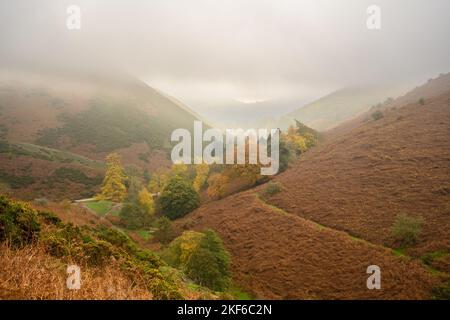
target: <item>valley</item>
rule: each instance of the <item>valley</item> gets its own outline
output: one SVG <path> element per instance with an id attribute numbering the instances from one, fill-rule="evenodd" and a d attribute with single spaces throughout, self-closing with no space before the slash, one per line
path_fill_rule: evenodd
<path id="1" fill-rule="evenodd" d="M 0 145 L 0 176 L 2 192 L 20 199 L 30 200 L 34 209 L 53 212 L 65 222 L 89 230 L 105 228 L 122 233 L 143 250 L 148 250 L 163 258 L 158 268 L 174 268 L 176 280 L 166 278 L 184 298 L 198 296 L 268 299 L 427 299 L 446 297 L 450 276 L 449 243 L 450 193 L 450 74 L 434 79 L 399 98 L 383 102 L 320 134 L 299 122 L 281 135 L 280 150 L 282 163 L 282 172 L 272 177 L 261 177 L 259 165 L 171 165 L 168 155 L 170 148 L 168 129 L 179 127 L 193 128 L 195 115 L 189 114 L 174 122 L 166 108 L 178 107 L 173 100 L 154 95 L 150 104 L 139 102 L 125 116 L 119 104 L 105 101 L 119 101 L 128 106 L 122 93 L 103 91 L 104 101 L 85 98 L 86 103 L 77 103 L 65 96 L 65 102 L 44 118 L 22 118 L 19 108 L 25 108 L 19 89 L 1 95 L 3 138 Z M 190 282 L 184 283 L 178 272 L 192 272 L 172 256 L 177 245 L 194 241 L 199 246 L 208 229 L 218 234 L 229 254 L 231 290 L 212 283 L 211 288 L 220 288 L 219 292 L 209 291 Z M 107 198 L 106 185 L 113 155 L 125 165 L 120 168 L 126 193 L 115 199 Z M 381 290 L 371 290 L 366 286 L 367 268 L 372 265 L 379 266 L 382 275 Z M 407 242 L 395 232 L 396 224 L 401 232 L 408 224 L 415 223 L 418 229 Z M 179 188 L 188 188 L 180 193 L 184 200 L 173 199 L 170 192 L 180 192 Z M 10 249 L 3 248 L 3 258 L 12 259 Z M 134 83 L 137 93 L 145 89 Z M 148 208 L 149 216 L 142 216 L 144 208 Z M 94 233 L 100 243 L 103 235 Z M 166 294 L 153 289 L 153 295 Z M 188 109 L 180 108 L 177 112 L 186 113 Z M 129 293 L 140 297 L 141 291 Z M 39 254 L 49 255 L 48 248 Z M 3 296 L 7 295 L 8 289 L 3 287 Z M 142 101 L 148 98 L 143 92 Z"/>

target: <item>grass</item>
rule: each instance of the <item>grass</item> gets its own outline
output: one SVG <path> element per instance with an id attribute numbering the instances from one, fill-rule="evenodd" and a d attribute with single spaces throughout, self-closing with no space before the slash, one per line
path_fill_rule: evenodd
<path id="1" fill-rule="evenodd" d="M 397 249 L 392 249 L 392 251 L 394 255 L 395 256 L 400 257 L 404 257 L 405 255 L 405 249 L 403 248 L 395 248 Z"/>
<path id="2" fill-rule="evenodd" d="M 85 205 L 87 207 L 93 211 L 98 215 L 102 216 L 109 212 L 111 209 L 113 205 L 112 201 L 102 200 L 100 201 L 96 201 L 86 202 Z"/>
<path id="3" fill-rule="evenodd" d="M 137 230 L 136 232 L 140 238 L 141 238 L 146 241 L 149 240 L 151 236 L 151 232 L 148 230 Z"/>
<path id="4" fill-rule="evenodd" d="M 236 300 L 253 300 L 253 297 L 249 294 L 245 292 L 241 289 L 238 287 L 234 285 L 232 285 L 228 290 L 227 292 L 233 296 Z"/>
<path id="5" fill-rule="evenodd" d="M 114 216 L 119 217 L 121 208 L 121 206 L 117 206 L 119 207 L 115 207 L 111 208 L 111 209 L 108 213 L 108 215 L 110 215 Z"/>

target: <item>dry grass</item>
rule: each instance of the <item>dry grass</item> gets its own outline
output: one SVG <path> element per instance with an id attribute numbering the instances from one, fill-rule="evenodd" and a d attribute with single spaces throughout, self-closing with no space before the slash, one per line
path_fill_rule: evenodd
<path id="1" fill-rule="evenodd" d="M 234 280 L 242 288 L 257 298 L 270 299 L 425 299 L 431 299 L 431 289 L 438 284 L 439 279 L 432 276 L 420 262 L 395 256 L 390 249 L 353 238 L 344 232 L 322 227 L 310 221 L 265 204 L 249 190 L 203 206 L 175 222 L 176 229 L 180 231 L 185 229 L 185 222 L 195 221 L 194 230 L 201 230 L 211 228 L 218 232 L 232 256 L 232 265 Z M 382 290 L 369 290 L 366 285 L 367 275 L 366 270 L 368 266 L 374 264 L 380 266 L 382 273 Z"/>
<path id="2" fill-rule="evenodd" d="M 143 283 L 135 283 L 120 270 L 118 263 L 113 261 L 107 266 L 100 268 L 81 266 L 81 288 L 77 290 L 69 290 L 66 286 L 67 276 L 66 272 L 67 264 L 46 254 L 42 248 L 30 246 L 15 251 L 3 243 L 0 247 L 0 299 L 54 299 L 58 300 L 75 299 L 94 299 L 98 300 L 111 299 L 152 299 L 152 295 L 145 287 Z"/>

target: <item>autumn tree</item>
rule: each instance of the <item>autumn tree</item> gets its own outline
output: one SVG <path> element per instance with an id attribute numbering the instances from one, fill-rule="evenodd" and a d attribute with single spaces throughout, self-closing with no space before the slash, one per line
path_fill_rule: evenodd
<path id="1" fill-rule="evenodd" d="M 184 271 L 186 275 L 197 283 L 217 291 L 222 291 L 227 289 L 230 283 L 231 274 L 230 269 L 230 255 L 226 250 L 220 237 L 213 230 L 206 230 L 202 232 L 190 231 L 186 231 L 170 243 L 169 247 L 163 252 L 163 258 L 171 265 Z"/>
<path id="2" fill-rule="evenodd" d="M 101 191 L 97 198 L 102 199 L 107 199 L 116 202 L 122 202 L 127 194 L 127 189 L 125 185 L 127 178 L 122 167 L 120 155 L 116 153 L 110 153 L 106 158 L 107 168 L 104 179 L 102 184 Z"/>
<path id="3" fill-rule="evenodd" d="M 208 179 L 208 185 L 207 194 L 209 198 L 214 199 L 219 199 L 226 195 L 227 188 L 229 181 L 229 177 L 223 174 L 218 173 L 213 175 Z"/>
<path id="4" fill-rule="evenodd" d="M 162 191 L 158 201 L 159 206 L 163 214 L 167 216 L 170 219 L 175 219 L 183 216 L 198 207 L 199 203 L 199 196 L 192 186 L 190 181 L 178 175 L 176 175 L 170 179 Z"/>
<path id="5" fill-rule="evenodd" d="M 151 222 L 153 219 L 155 210 L 152 196 L 145 187 L 143 187 L 139 179 L 134 177 L 131 178 L 127 196 L 125 199 L 124 204 L 119 214 L 120 217 L 125 225 L 130 229 L 137 229 L 150 226 Z"/>
<path id="6" fill-rule="evenodd" d="M 148 188 L 143 187 L 139 193 L 138 196 L 138 200 L 140 205 L 146 212 L 149 216 L 153 216 L 155 212 L 155 208 L 153 198 L 151 194 L 147 189 Z"/>
<path id="7" fill-rule="evenodd" d="M 205 184 L 207 180 L 209 172 L 209 165 L 205 163 L 203 163 L 196 166 L 196 175 L 193 184 L 194 189 L 198 192 L 200 192 L 200 191 Z"/>
<path id="8" fill-rule="evenodd" d="M 148 184 L 148 190 L 152 193 L 160 193 L 168 180 L 168 175 L 167 170 L 159 170 L 153 174 Z"/>
<path id="9" fill-rule="evenodd" d="M 173 164 L 169 174 L 171 177 L 178 176 L 187 179 L 189 178 L 189 170 L 186 164 L 180 163 L 182 164 Z"/>

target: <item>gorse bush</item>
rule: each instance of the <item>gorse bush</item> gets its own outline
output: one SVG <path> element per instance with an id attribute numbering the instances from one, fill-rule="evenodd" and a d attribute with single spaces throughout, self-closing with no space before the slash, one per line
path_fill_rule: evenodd
<path id="1" fill-rule="evenodd" d="M 172 220 L 183 216 L 192 211 L 199 206 L 199 196 L 190 183 L 184 178 L 178 175 L 171 178 L 161 193 L 160 197 L 158 199 L 158 204 L 163 214 Z"/>
<path id="2" fill-rule="evenodd" d="M 412 217 L 405 214 L 399 214 L 396 218 L 391 230 L 391 233 L 395 240 L 400 243 L 401 246 L 405 246 L 412 245 L 416 242 L 421 232 L 423 221 L 423 217 Z"/>
<path id="3" fill-rule="evenodd" d="M 0 195 L 0 241 L 9 241 L 11 245 L 19 247 L 30 243 L 39 238 L 40 226 L 38 219 L 38 213 L 29 204 L 21 202 L 12 201 L 7 197 L 3 195 Z"/>
<path id="4" fill-rule="evenodd" d="M 266 187 L 262 192 L 263 196 L 269 197 L 274 195 L 282 191 L 282 188 L 280 184 L 276 182 L 269 182 Z"/>

